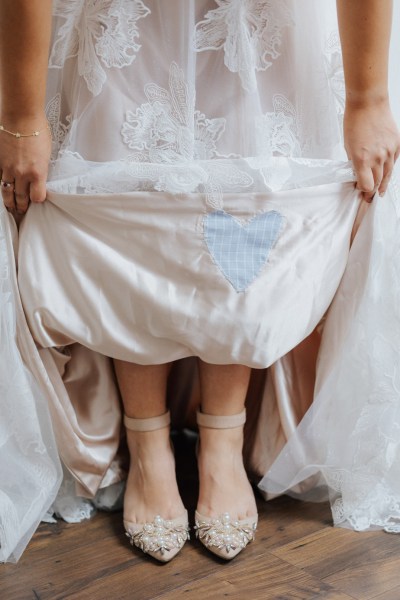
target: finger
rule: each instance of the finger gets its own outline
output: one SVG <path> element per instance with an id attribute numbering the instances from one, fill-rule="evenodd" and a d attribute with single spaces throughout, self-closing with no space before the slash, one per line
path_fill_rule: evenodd
<path id="1" fill-rule="evenodd" d="M 20 181 L 16 181 L 15 186 L 15 202 L 18 213 L 23 214 L 27 211 L 29 204 L 30 199 L 29 198 L 29 182 Z"/>
<path id="2" fill-rule="evenodd" d="M 46 200 L 46 179 L 39 179 L 31 182 L 30 185 L 29 196 L 31 201 L 35 203 L 40 203 Z"/>
<path id="3" fill-rule="evenodd" d="M 374 190 L 375 184 L 374 175 L 372 169 L 363 165 L 354 165 L 354 168 L 357 181 L 356 188 L 363 192 L 363 198 L 368 202 L 370 202 L 374 194 Z"/>
<path id="4" fill-rule="evenodd" d="M 377 192 L 383 178 L 383 164 L 384 163 L 380 164 L 379 163 L 374 165 L 371 169 L 373 178 L 373 188 L 372 192 L 368 190 L 364 192 L 363 197 L 366 202 L 371 202 Z"/>
<path id="5" fill-rule="evenodd" d="M 376 193 L 380 186 L 384 175 L 384 167 L 385 163 L 380 163 L 382 164 L 376 164 L 372 169 L 374 180 L 374 193 Z"/>
<path id="6" fill-rule="evenodd" d="M 14 177 L 6 172 L 3 172 L 1 179 L 0 185 L 2 198 L 5 205 L 9 210 L 15 210 L 16 206 L 15 205 L 14 188 L 15 190 L 14 181 Z"/>
<path id="7" fill-rule="evenodd" d="M 391 178 L 394 166 L 394 159 L 390 158 L 385 163 L 383 171 L 383 176 L 382 180 L 378 189 L 379 195 L 382 196 L 386 193 L 389 182 Z"/>
<path id="8" fill-rule="evenodd" d="M 30 200 L 28 195 L 25 193 L 16 193 L 15 196 L 15 201 L 16 209 L 19 214 L 25 214 L 28 208 Z"/>

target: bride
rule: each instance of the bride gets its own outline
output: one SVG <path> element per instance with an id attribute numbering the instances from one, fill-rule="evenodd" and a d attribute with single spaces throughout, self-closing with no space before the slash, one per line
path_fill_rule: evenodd
<path id="1" fill-rule="evenodd" d="M 17 560 L 41 519 L 54 513 L 72 521 L 89 516 L 93 505 L 115 505 L 124 477 L 119 449 L 122 400 L 127 441 L 131 459 L 124 496 L 124 523 L 130 542 L 163 562 L 178 554 L 188 537 L 188 517 L 177 488 L 168 425 L 186 426 L 197 411 L 200 491 L 195 518 L 195 532 L 210 551 L 229 560 L 253 540 L 257 522 L 256 505 L 247 472 L 255 478 L 266 497 L 287 491 L 320 500 L 329 493 L 335 525 L 400 530 L 398 333 L 398 188 L 393 171 L 400 145 L 388 98 L 388 59 L 392 4 L 389 0 L 337 1 L 339 33 L 334 3 L 249 0 L 146 0 L 5 0 L 0 7 L 0 160 L 3 209 L 0 232 L 1 288 L 0 560 Z"/>

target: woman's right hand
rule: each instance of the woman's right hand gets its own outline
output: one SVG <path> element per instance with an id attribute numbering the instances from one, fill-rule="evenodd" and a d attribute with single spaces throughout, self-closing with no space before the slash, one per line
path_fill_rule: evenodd
<path id="1" fill-rule="evenodd" d="M 0 124 L 10 131 L 26 134 L 40 131 L 38 136 L 23 137 L 17 138 L 3 131 L 0 131 L 0 158 L 1 192 L 5 206 L 11 212 L 21 214 L 26 213 L 30 202 L 40 203 L 46 200 L 46 183 L 51 153 L 51 135 L 45 115 L 41 114 L 30 118 L 18 119 L 5 116 L 0 117 Z"/>
<path id="2" fill-rule="evenodd" d="M 383 196 L 386 191 L 392 174 L 394 165 L 400 154 L 400 135 L 394 119 L 392 115 L 388 101 L 376 103 L 365 103 L 361 105 L 352 106 L 351 103 L 347 103 L 344 117 L 344 132 L 345 146 L 349 159 L 352 160 L 357 182 L 357 188 L 362 191 L 364 200 L 370 203 L 376 192 Z"/>

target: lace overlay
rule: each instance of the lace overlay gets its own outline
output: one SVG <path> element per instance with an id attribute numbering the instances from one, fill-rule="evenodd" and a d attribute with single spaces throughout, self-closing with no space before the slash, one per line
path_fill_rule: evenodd
<path id="1" fill-rule="evenodd" d="M 138 152 L 129 157 L 133 160 L 158 163 L 176 163 L 181 161 L 204 160 L 218 156 L 217 149 L 217 143 L 225 130 L 226 122 L 224 118 L 209 119 L 199 111 L 195 109 L 195 96 L 194 89 L 190 90 L 185 81 L 183 72 L 176 63 L 172 63 L 169 70 L 169 91 L 153 83 L 146 85 L 145 92 L 148 102 L 142 105 L 133 112 L 128 110 L 126 120 L 122 127 L 122 134 L 124 141 L 130 149 L 134 149 Z"/>
<path id="2" fill-rule="evenodd" d="M 137 151 L 129 155 L 127 162 L 177 165 L 177 169 L 168 169 L 156 176 L 157 167 L 148 165 L 141 169 L 137 166 L 139 178 L 144 179 L 151 173 L 157 180 L 154 186 L 154 190 L 175 193 L 200 190 L 207 194 L 210 205 L 216 208 L 221 208 L 222 183 L 230 182 L 231 187 L 243 188 L 251 185 L 252 179 L 237 169 L 220 164 L 215 161 L 210 162 L 207 170 L 201 169 L 201 163 L 194 167 L 194 161 L 207 161 L 213 158 L 223 157 L 217 150 L 217 143 L 225 131 L 226 121 L 223 117 L 210 119 L 195 108 L 195 92 L 189 88 L 184 79 L 184 73 L 176 63 L 172 63 L 169 72 L 169 91 L 153 83 L 146 86 L 144 90 L 149 103 L 142 104 L 135 112 L 128 111 L 121 131 L 123 139 L 130 149 Z"/>
<path id="3" fill-rule="evenodd" d="M 400 197 L 398 192 L 399 168 L 384 199 L 372 205 L 358 232 L 350 253 L 349 262 L 341 284 L 340 294 L 335 299 L 328 313 L 324 328 L 324 341 L 320 351 L 315 400 L 299 427 L 260 485 L 262 489 L 274 494 L 303 482 L 302 497 L 324 499 L 327 490 L 331 503 L 334 524 L 361 531 L 380 528 L 393 533 L 400 533 L 400 381 L 399 358 L 400 315 L 398 310 L 400 282 L 400 248 L 397 227 L 400 211 Z M 307 476 L 320 474 L 317 487 L 313 478 L 308 481 L 314 488 L 307 491 Z M 346 409 L 346 418 L 337 409 L 338 403 Z M 343 350 L 340 358 L 333 359 L 339 347 Z M 333 333 L 336 339 L 334 344 L 326 343 Z M 351 341 L 360 340 L 356 353 Z M 397 308 L 390 313 L 385 309 L 388 305 Z M 363 260 L 364 256 L 370 257 L 368 263 Z M 340 420 L 340 428 L 335 425 Z"/>
<path id="4" fill-rule="evenodd" d="M 54 502 L 44 516 L 43 521 L 50 523 L 56 522 L 56 518 L 61 518 L 69 523 L 77 523 L 90 518 L 96 513 L 96 509 L 104 510 L 108 511 L 121 510 L 123 506 L 123 496 L 125 488 L 125 482 L 122 481 L 99 489 L 95 497 L 92 499 L 81 497 L 76 494 L 76 482 L 72 475 L 64 467 L 63 472 L 63 481 L 61 485 L 57 496 Z"/>
<path id="5" fill-rule="evenodd" d="M 12 221 L 2 205 L 0 205 L 0 413 L 0 480 L 1 484 L 0 497 L 0 562 L 18 559 L 26 544 L 55 495 L 59 482 L 59 466 L 47 406 L 42 393 L 32 375 L 25 366 L 22 359 L 30 361 L 26 351 L 35 354 L 35 348 L 29 335 L 16 292 L 16 285 L 14 267 L 12 263 L 11 228 Z M 16 321 L 18 315 L 18 326 Z"/>
<path id="6" fill-rule="evenodd" d="M 345 106 L 345 88 L 343 64 L 339 35 L 337 31 L 333 31 L 329 36 L 326 43 L 324 52 L 325 60 L 325 66 L 329 84 L 335 101 L 337 113 L 340 124 L 340 130 L 342 134 L 343 119 Z"/>
<path id="7" fill-rule="evenodd" d="M 256 90 L 256 72 L 268 69 L 279 55 L 283 29 L 293 24 L 289 3 L 285 0 L 279 2 L 264 0 L 216 0 L 217 8 L 208 12 L 204 20 L 198 23 L 196 28 L 195 45 L 197 51 L 224 49 L 226 66 L 231 72 L 239 74 L 244 88 L 248 91 Z"/>
<path id="8" fill-rule="evenodd" d="M 71 126 L 71 115 L 66 115 L 64 122 L 61 117 L 61 94 L 59 93 L 48 101 L 45 111 L 47 119 L 50 127 L 52 139 L 52 158 L 55 159 L 63 145 L 66 137 Z"/>
<path id="9" fill-rule="evenodd" d="M 62 17 L 65 21 L 64 25 L 59 29 L 51 51 L 49 66 L 62 68 L 68 58 L 77 57 L 79 75 L 84 78 L 90 91 L 95 95 L 99 95 L 107 78 L 104 67 L 109 68 L 113 67 L 120 68 L 131 65 L 140 49 L 137 21 L 151 13 L 141 0 L 57 0 L 52 13 L 57 17 Z"/>
<path id="10" fill-rule="evenodd" d="M 282 94 L 275 94 L 273 98 L 273 111 L 266 113 L 256 120 L 257 153 L 266 156 L 278 155 L 294 157 L 302 155 L 298 133 L 298 121 L 294 105 Z"/>

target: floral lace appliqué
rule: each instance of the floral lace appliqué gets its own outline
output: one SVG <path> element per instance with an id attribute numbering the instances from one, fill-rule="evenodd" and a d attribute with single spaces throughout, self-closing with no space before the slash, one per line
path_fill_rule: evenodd
<path id="1" fill-rule="evenodd" d="M 271 0 L 216 0 L 217 8 L 210 11 L 205 15 L 205 19 L 197 24 L 195 38 L 195 47 L 197 51 L 225 49 L 225 64 L 231 72 L 239 73 L 244 89 L 252 92 L 256 87 L 256 71 L 265 70 L 272 65 L 272 61 L 279 56 L 283 28 L 293 25 L 293 19 L 286 0 L 275 2 Z"/>
<path id="2" fill-rule="evenodd" d="M 138 20 L 150 14 L 150 10 L 139 0 L 57 0 L 53 10 L 54 16 L 65 18 L 65 23 L 59 30 L 52 49 L 49 63 L 49 67 L 62 67 L 67 58 L 78 57 L 78 72 L 85 80 L 89 89 L 94 95 L 98 95 L 101 91 L 106 79 L 104 68 L 116 67 L 121 68 L 132 64 L 140 48 L 138 41 L 139 33 L 137 25 Z"/>
<path id="3" fill-rule="evenodd" d="M 53 145 L 52 158 L 56 158 L 57 155 L 64 142 L 71 125 L 71 115 L 66 115 L 64 123 L 61 116 L 61 94 L 59 93 L 49 100 L 45 110 L 47 119 L 50 127 Z"/>
<path id="4" fill-rule="evenodd" d="M 146 85 L 145 92 L 148 102 L 143 104 L 135 111 L 128 111 L 122 129 L 122 135 L 125 143 L 132 149 L 138 150 L 149 162 L 175 163 L 184 160 L 203 160 L 211 158 L 217 154 L 216 145 L 225 129 L 225 118 L 207 119 L 204 114 L 194 108 L 194 94 L 188 87 L 184 79 L 183 71 L 176 64 L 172 62 L 169 74 L 169 91 L 153 83 Z"/>
<path id="5" fill-rule="evenodd" d="M 344 71 L 340 41 L 338 32 L 336 31 L 331 33 L 326 42 L 324 51 L 325 67 L 329 85 L 335 100 L 336 108 L 340 125 L 340 130 L 342 130 L 343 118 L 345 106 L 345 90 Z"/>
<path id="6" fill-rule="evenodd" d="M 247 174 L 218 160 L 209 160 L 225 157 L 217 152 L 217 144 L 225 129 L 226 122 L 224 118 L 208 118 L 201 112 L 195 109 L 195 89 L 190 89 L 185 81 L 183 72 L 176 63 L 172 63 L 169 72 L 169 91 L 151 82 L 145 88 L 145 93 L 148 100 L 134 111 L 127 111 L 126 118 L 121 131 L 124 142 L 134 151 L 129 157 L 129 163 L 143 166 L 138 170 L 154 179 L 158 172 L 155 188 L 159 191 L 168 191 L 172 193 L 187 192 L 198 190 L 199 185 L 206 192 L 209 203 L 215 208 L 221 208 L 221 188 L 231 183 L 237 188 L 249 187 L 254 182 Z M 161 171 L 156 165 L 168 165 L 168 169 Z M 205 161 L 209 161 L 205 170 Z"/>
<path id="7" fill-rule="evenodd" d="M 301 150 L 298 133 L 298 121 L 295 108 L 291 102 L 282 94 L 276 94 L 273 98 L 273 111 L 264 114 L 256 120 L 257 153 L 265 156 L 280 155 L 290 157 L 297 157 L 301 156 Z"/>

